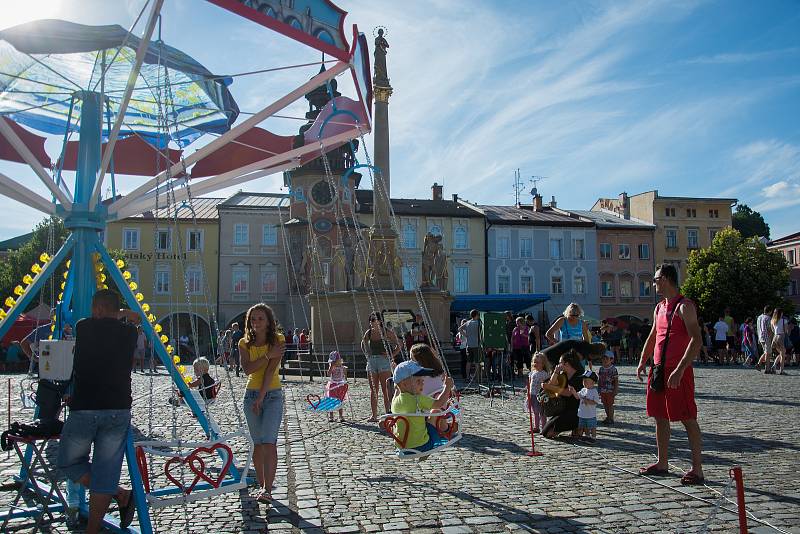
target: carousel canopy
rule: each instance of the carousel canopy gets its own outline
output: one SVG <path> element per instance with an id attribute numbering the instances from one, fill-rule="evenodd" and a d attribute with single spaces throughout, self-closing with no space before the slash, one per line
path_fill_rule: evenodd
<path id="1" fill-rule="evenodd" d="M 118 25 L 88 26 L 60 20 L 38 20 L 0 31 L 0 113 L 20 123 L 46 133 L 63 134 L 66 128 L 78 130 L 81 101 L 77 97 L 81 91 L 104 91 L 111 114 L 111 123 L 115 120 L 136 55 L 139 39 Z M 184 147 L 205 132 L 219 133 L 228 131 L 240 112 L 227 87 L 232 80 L 215 76 L 188 55 L 157 40 L 149 44 L 125 117 L 120 136 L 136 133 L 149 142 L 162 147 L 166 145 L 160 113 L 165 115 L 169 125 L 169 139 Z M 107 123 L 104 119 L 103 135 L 108 136 Z M 71 103 L 75 106 L 70 116 Z"/>

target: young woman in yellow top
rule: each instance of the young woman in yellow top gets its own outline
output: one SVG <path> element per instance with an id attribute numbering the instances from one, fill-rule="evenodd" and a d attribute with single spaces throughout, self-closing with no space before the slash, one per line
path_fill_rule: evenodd
<path id="1" fill-rule="evenodd" d="M 254 448 L 253 453 L 253 463 L 260 488 L 257 497 L 258 502 L 267 503 L 271 502 L 271 491 L 277 467 L 277 439 L 282 420 L 284 400 L 279 375 L 279 367 L 285 348 L 285 340 L 283 335 L 277 332 L 277 325 L 272 309 L 265 304 L 260 303 L 253 306 L 247 311 L 243 338 L 239 342 L 238 347 L 241 365 L 248 378 L 244 400 L 244 411 Z"/>

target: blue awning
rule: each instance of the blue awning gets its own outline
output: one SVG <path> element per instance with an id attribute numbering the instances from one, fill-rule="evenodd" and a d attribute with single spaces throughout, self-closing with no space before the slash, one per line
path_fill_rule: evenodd
<path id="1" fill-rule="evenodd" d="M 473 309 L 481 311 L 491 311 L 500 312 L 508 310 L 515 313 L 532 307 L 550 300 L 550 296 L 545 294 L 496 294 L 494 295 L 458 295 L 451 304 L 451 312 L 467 312 Z"/>

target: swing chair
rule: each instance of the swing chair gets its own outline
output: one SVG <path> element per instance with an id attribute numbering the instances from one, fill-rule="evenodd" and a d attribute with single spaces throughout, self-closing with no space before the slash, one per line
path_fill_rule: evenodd
<path id="1" fill-rule="evenodd" d="M 314 64 L 333 63 L 330 67 L 237 124 L 239 109 L 227 87 L 235 76 L 215 76 L 187 55 L 164 44 L 160 34 L 160 13 L 164 0 L 146 0 L 131 30 L 144 21 L 141 39 L 119 26 L 88 27 L 60 20 L 36 21 L 0 31 L 0 157 L 28 164 L 49 193 L 45 197 L 23 182 L 0 173 L 0 193 L 44 213 L 61 216 L 72 233 L 60 249 L 43 255 L 19 294 L 6 300 L 0 312 L 0 338 L 68 257 L 72 258 L 58 302 L 54 332 L 57 339 L 68 316 L 75 321 L 90 315 L 92 295 L 111 279 L 130 308 L 140 315 L 145 336 L 208 438 L 204 440 L 178 440 L 174 431 L 170 440 L 145 439 L 135 444 L 129 433 L 125 452 L 141 532 L 154 532 L 149 509 L 214 496 L 245 487 L 249 453 L 242 471 L 235 462 L 232 441 L 251 441 L 242 429 L 224 434 L 191 393 L 170 339 L 162 329 L 122 260 L 113 261 L 100 237 L 108 222 L 159 209 L 159 198 L 166 198 L 173 217 L 183 201 L 192 204 L 192 198 L 295 167 L 320 156 L 319 147 L 309 136 L 278 136 L 256 126 L 283 110 L 307 92 L 346 72 L 351 72 L 356 100 L 347 99 L 360 123 L 339 119 L 335 133 L 323 137 L 326 147 L 341 145 L 369 130 L 371 88 L 368 73 L 366 39 L 354 25 L 351 45 L 346 41 L 343 12 L 326 0 L 314 3 L 314 13 L 333 25 L 323 33 L 306 33 L 237 0 L 208 0 L 212 4 L 333 57 Z M 49 135 L 64 136 L 60 156 L 54 164 L 44 149 L 44 139 L 22 128 L 21 124 Z M 125 195 L 117 193 L 115 173 L 147 177 Z M 215 138 L 186 157 L 182 149 L 205 134 Z M 142 165 L 142 150 L 151 150 L 157 166 Z M 0 513 L 1 517 L 33 517 L 38 511 Z M 153 474 L 161 461 L 165 464 L 165 485 Z M 67 186 L 61 171 L 75 171 L 74 187 Z M 246 157 L 233 157 L 234 147 L 250 148 Z M 117 531 L 135 532 L 106 520 L 104 525 Z M 103 183 L 109 174 L 111 195 L 103 196 Z M 331 112 L 329 107 L 319 117 L 320 125 Z M 69 142 L 74 133 L 80 134 L 76 145 Z M 81 514 L 87 514 L 86 502 L 81 503 Z M 258 74 L 277 69 L 269 69 L 241 74 Z M 157 41 L 150 42 L 158 25 Z M 215 471 L 211 459 L 221 464 Z M 283 68 L 303 68 L 306 64 Z"/>
<path id="2" fill-rule="evenodd" d="M 393 439 L 398 447 L 396 454 L 399 459 L 404 460 L 420 459 L 443 451 L 459 441 L 463 436 L 461 429 L 462 411 L 458 397 L 452 397 L 445 410 L 436 410 L 428 412 L 402 413 L 386 414 L 379 418 L 381 426 Z M 429 447 L 424 450 L 406 447 L 408 438 L 410 417 L 419 417 L 430 418 L 431 423 L 439 434 L 439 438 L 434 440 Z M 404 423 L 404 432 L 400 435 L 398 425 L 399 421 Z"/>

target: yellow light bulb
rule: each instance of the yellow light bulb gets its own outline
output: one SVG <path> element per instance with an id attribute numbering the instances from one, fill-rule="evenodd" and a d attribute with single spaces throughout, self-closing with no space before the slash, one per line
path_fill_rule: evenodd
<path id="1" fill-rule="evenodd" d="M 106 281 L 106 275 L 102 273 L 100 273 L 96 276 L 96 280 L 100 283 L 102 283 Z"/>
<path id="2" fill-rule="evenodd" d="M 65 289 L 65 282 L 62 282 L 60 285 L 60 289 L 63 290 Z"/>
<path id="3" fill-rule="evenodd" d="M 67 260 L 66 263 L 66 268 L 69 268 L 71 265 L 71 260 Z"/>
<path id="4" fill-rule="evenodd" d="M 177 367 L 181 375 L 182 373 L 182 376 L 185 372 L 185 367 L 184 365 L 180 365 Z"/>
<path id="5" fill-rule="evenodd" d="M 155 326 L 154 324 L 154 329 L 156 333 L 161 333 L 163 329 L 161 325 L 160 324 L 156 324 Z"/>
<path id="6" fill-rule="evenodd" d="M 38 274 L 40 271 L 41 273 L 41 266 L 37 263 L 36 263 L 31 266 L 31 272 Z"/>
<path id="7" fill-rule="evenodd" d="M 142 302 L 144 298 L 143 294 L 141 293 L 136 293 L 135 297 L 138 302 Z"/>
<path id="8" fill-rule="evenodd" d="M 50 256 L 46 253 L 42 253 L 39 258 L 39 260 L 43 263 L 45 263 L 50 260 Z"/>
<path id="9" fill-rule="evenodd" d="M 69 274 L 69 271 L 64 271 L 63 276 L 64 279 L 67 279 Z"/>
<path id="10" fill-rule="evenodd" d="M 102 289 L 109 289 L 109 286 L 107 284 L 103 284 L 99 287 Z"/>
<path id="11" fill-rule="evenodd" d="M 16 285 L 13 291 L 15 295 L 20 296 L 24 293 L 24 289 L 20 285 Z"/>
<path id="12" fill-rule="evenodd" d="M 131 282 L 128 284 L 131 291 L 136 291 L 138 288 L 138 284 L 135 282 Z"/>
<path id="13" fill-rule="evenodd" d="M 52 340 L 53 339 L 53 335 L 52 334 L 48 336 L 48 340 Z"/>
<path id="14" fill-rule="evenodd" d="M 9 296 L 9 297 L 6 298 L 4 304 L 9 308 L 14 306 L 16 302 L 13 298 Z"/>
<path id="15" fill-rule="evenodd" d="M 174 347 L 173 349 L 172 345 L 167 345 L 166 348 L 166 350 L 168 354 L 172 354 L 174 351 Z M 176 355 L 175 358 L 178 358 Z"/>
<path id="16" fill-rule="evenodd" d="M 33 279 L 29 274 L 26 274 L 23 278 L 23 282 L 24 284 L 29 285 L 32 283 Z"/>
<path id="17" fill-rule="evenodd" d="M 192 380 L 191 376 L 187 375 L 183 377 L 185 383 L 189 384 Z"/>
<path id="18" fill-rule="evenodd" d="M 102 272 L 104 269 L 104 267 L 102 263 L 96 263 L 95 266 L 95 270 L 98 272 Z"/>
<path id="19" fill-rule="evenodd" d="M 152 314 L 149 314 L 147 318 L 148 318 L 148 321 L 152 323 L 156 321 L 156 317 Z"/>
<path id="20" fill-rule="evenodd" d="M 0 319 L 4 319 L 7 315 L 7 314 L 4 309 L 0 309 Z"/>
<path id="21" fill-rule="evenodd" d="M 150 305 L 147 303 L 143 303 L 141 306 L 142 310 L 146 313 L 150 311 Z"/>
<path id="22" fill-rule="evenodd" d="M 180 358 L 178 356 L 174 356 L 173 358 L 173 362 L 174 364 L 178 364 L 180 362 Z M 168 348 L 170 348 L 169 346 Z"/>
<path id="23" fill-rule="evenodd" d="M 51 332 L 54 332 L 55 330 L 55 324 L 51 324 L 50 329 Z"/>
<path id="24" fill-rule="evenodd" d="M 116 264 L 116 265 L 120 270 L 124 268 L 125 264 L 125 262 L 121 259 L 120 259 L 115 262 Z"/>
<path id="25" fill-rule="evenodd" d="M 165 335 L 161 335 L 160 338 L 159 338 L 162 343 L 165 344 L 169 341 L 169 338 Z"/>
<path id="26" fill-rule="evenodd" d="M 122 275 L 125 280 L 129 280 L 131 277 L 132 276 L 130 272 L 126 270 L 126 271 L 123 272 Z"/>
<path id="27" fill-rule="evenodd" d="M 61 301 L 63 300 L 63 292 L 62 292 L 58 294 L 58 300 Z"/>

